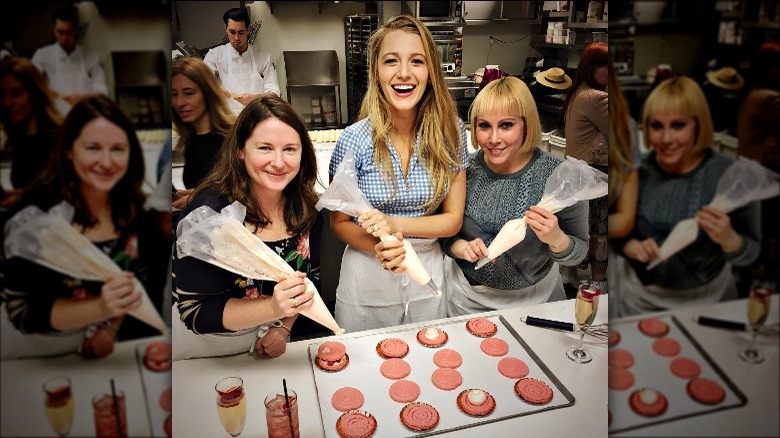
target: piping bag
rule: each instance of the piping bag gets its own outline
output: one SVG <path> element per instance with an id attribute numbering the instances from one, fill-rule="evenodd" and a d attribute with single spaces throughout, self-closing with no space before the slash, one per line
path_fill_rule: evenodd
<path id="1" fill-rule="evenodd" d="M 234 273 L 250 278 L 268 280 L 278 282 L 295 276 L 295 271 L 273 250 L 244 226 L 246 207 L 236 200 L 230 205 L 225 207 L 218 213 L 207 206 L 198 207 L 181 219 L 177 227 L 176 251 L 179 257 L 191 256 Z M 335 335 L 344 334 L 344 329 L 340 328 L 321 298 L 313 283 L 305 277 L 306 291 L 313 292 L 313 304 L 309 309 L 301 310 L 300 314 L 330 329 Z"/>
<path id="2" fill-rule="evenodd" d="M 6 223 L 5 253 L 7 258 L 20 257 L 58 272 L 79 279 L 95 281 L 104 281 L 122 274 L 122 269 L 111 259 L 71 225 L 75 207 L 64 201 L 44 212 L 36 206 L 29 206 L 21 210 Z M 142 292 L 141 305 L 127 314 L 149 325 L 164 334 L 168 333 L 169 329 L 151 301 L 142 284 L 134 277 L 134 290 Z"/>
<path id="3" fill-rule="evenodd" d="M 764 167 L 756 161 L 745 157 L 741 157 L 730 165 L 718 180 L 715 196 L 709 205 L 723 212 L 728 213 L 751 202 L 771 198 L 780 194 L 780 175 Z M 646 269 L 651 270 L 696 240 L 699 230 L 697 218 L 688 218 L 678 222 L 664 241 L 660 248 L 660 255 L 649 262 Z"/>
<path id="4" fill-rule="evenodd" d="M 572 157 L 568 157 L 556 167 L 547 179 L 543 195 L 537 206 L 541 207 L 555 213 L 580 201 L 596 198 L 607 195 L 608 187 L 606 174 L 590 166 L 584 161 Z M 508 221 L 501 229 L 488 247 L 489 255 L 477 261 L 475 268 L 479 269 L 505 252 L 523 241 L 526 234 L 527 227 L 524 215 L 519 218 Z"/>
<path id="5" fill-rule="evenodd" d="M 368 200 L 359 187 L 355 167 L 354 151 L 349 150 L 339 165 L 335 174 L 328 188 L 321 196 L 316 205 L 317 210 L 327 209 L 333 211 L 340 211 L 356 218 L 373 208 Z M 441 296 L 441 289 L 434 281 L 423 265 L 409 241 L 404 239 L 403 244 L 406 251 L 405 259 L 401 266 L 407 267 L 404 274 L 436 296 Z M 383 241 L 397 241 L 396 236 L 386 234 L 379 237 Z"/>

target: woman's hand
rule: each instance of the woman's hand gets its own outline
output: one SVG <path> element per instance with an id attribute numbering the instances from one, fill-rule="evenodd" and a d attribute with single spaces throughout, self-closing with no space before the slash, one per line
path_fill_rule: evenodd
<path id="1" fill-rule="evenodd" d="M 113 352 L 116 338 L 116 329 L 111 325 L 106 326 L 99 326 L 91 337 L 84 340 L 82 347 L 82 356 L 87 359 L 94 359 L 106 357 Z"/>
<path id="2" fill-rule="evenodd" d="M 174 199 L 171 206 L 177 209 L 182 209 L 185 207 L 190 194 L 195 190 L 193 189 L 186 189 L 182 190 L 177 190 L 174 194 Z"/>
<path id="3" fill-rule="evenodd" d="M 361 227 L 365 229 L 368 233 L 377 238 L 383 235 L 396 233 L 400 231 L 396 220 L 376 209 L 373 209 L 357 217 Z"/>
<path id="4" fill-rule="evenodd" d="M 629 240 L 624 246 L 623 251 L 626 256 L 630 258 L 641 262 L 646 263 L 660 255 L 660 249 L 654 239 L 650 238 L 641 241 L 634 239 Z"/>
<path id="5" fill-rule="evenodd" d="M 306 286 L 304 280 L 307 274 L 300 272 L 296 272 L 296 276 L 279 282 L 275 285 L 272 299 L 271 300 L 271 305 L 275 312 L 280 317 L 288 317 L 296 315 L 302 310 L 310 308 L 313 304 L 313 291 L 306 292 Z"/>
<path id="6" fill-rule="evenodd" d="M 453 243 L 450 250 L 458 258 L 471 262 L 475 262 L 481 258 L 489 256 L 488 248 L 480 238 L 476 238 L 471 241 L 467 241 L 464 239 L 459 239 Z"/>
<path id="7" fill-rule="evenodd" d="M 705 206 L 697 212 L 697 219 L 698 223 L 705 231 L 713 242 L 718 243 L 726 253 L 732 253 L 738 251 L 742 244 L 742 238 L 732 227 L 730 223 L 730 217 L 725 213 L 718 209 L 709 206 Z"/>
<path id="8" fill-rule="evenodd" d="M 534 232 L 541 241 L 549 246 L 554 253 L 562 252 L 568 245 L 568 237 L 561 229 L 559 225 L 557 216 L 548 210 L 537 206 L 532 206 L 529 210 L 525 212 L 525 219 L 526 223 Z"/>
<path id="9" fill-rule="evenodd" d="M 403 234 L 399 232 L 394 235 L 397 240 L 388 239 L 387 241 L 380 240 L 380 241 L 375 247 L 376 252 L 375 257 L 381 262 L 384 269 L 397 273 L 405 272 L 406 268 L 403 264 L 405 257 L 406 250 L 403 246 Z"/>
<path id="10" fill-rule="evenodd" d="M 103 284 L 100 297 L 106 314 L 108 318 L 123 316 L 129 311 L 134 309 L 140 306 L 142 298 L 142 292 L 134 290 L 133 273 L 129 272 L 125 272 L 115 277 L 110 279 Z"/>
<path id="11" fill-rule="evenodd" d="M 286 351 L 287 337 L 289 333 L 287 330 L 281 327 L 270 327 L 267 333 L 256 341 L 255 346 L 256 354 L 259 356 L 265 353 L 272 358 L 279 357 Z"/>

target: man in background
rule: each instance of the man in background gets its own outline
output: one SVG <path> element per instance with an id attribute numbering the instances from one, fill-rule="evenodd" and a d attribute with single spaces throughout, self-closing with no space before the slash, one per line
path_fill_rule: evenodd
<path id="1" fill-rule="evenodd" d="M 242 8 L 230 8 L 223 16 L 223 21 L 225 25 L 228 43 L 212 48 L 205 56 L 204 61 L 218 77 L 222 85 L 223 91 L 228 98 L 229 107 L 237 114 L 252 100 L 266 93 L 272 93 L 280 95 L 276 72 L 271 60 L 270 53 L 248 43 L 250 19 L 247 9 Z"/>
<path id="2" fill-rule="evenodd" d="M 50 88 L 55 91 L 60 98 L 73 105 L 86 95 L 96 93 L 107 94 L 107 87 L 104 72 L 97 53 L 89 51 L 77 43 L 79 27 L 78 11 L 74 6 L 56 10 L 52 15 L 51 19 L 56 42 L 38 49 L 32 57 L 32 61 L 47 78 Z"/>

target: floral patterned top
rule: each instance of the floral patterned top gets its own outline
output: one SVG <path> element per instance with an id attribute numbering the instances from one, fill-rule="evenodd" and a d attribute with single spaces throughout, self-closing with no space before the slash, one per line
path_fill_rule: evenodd
<path id="1" fill-rule="evenodd" d="M 174 250 L 173 274 L 174 278 L 174 299 L 184 324 L 196 333 L 226 333 L 231 332 L 222 325 L 222 315 L 228 300 L 232 298 L 251 299 L 269 299 L 277 282 L 247 278 L 192 257 L 179 258 Z M 309 231 L 277 241 L 265 241 L 264 243 L 282 257 L 294 270 L 306 273 L 308 278 L 319 289 L 320 257 L 320 240 L 322 225 L 322 216 L 318 215 L 316 223 Z M 211 191 L 207 191 L 198 195 L 184 210 L 181 217 L 185 217 L 191 211 L 205 204 L 218 212 L 230 204 L 226 198 Z"/>
<path id="2" fill-rule="evenodd" d="M 10 320 L 22 333 L 49 333 L 57 331 L 50 324 L 51 311 L 56 300 L 63 298 L 76 299 L 94 298 L 100 295 L 103 282 L 77 279 L 60 273 L 22 258 L 15 257 L 5 261 L 5 285 L 3 292 Z M 124 271 L 133 272 L 135 276 L 144 286 L 153 303 L 158 307 L 162 300 L 160 289 L 165 278 L 156 273 L 152 265 L 157 263 L 139 252 L 140 246 L 146 246 L 146 252 L 165 252 L 164 244 L 171 244 L 158 238 L 156 230 L 141 225 L 140 232 L 135 232 L 123 237 L 92 243 L 107 255 Z M 118 334 L 119 340 L 153 335 L 159 332 L 132 318 L 125 318 Z M 147 217 L 140 221 L 146 226 Z"/>

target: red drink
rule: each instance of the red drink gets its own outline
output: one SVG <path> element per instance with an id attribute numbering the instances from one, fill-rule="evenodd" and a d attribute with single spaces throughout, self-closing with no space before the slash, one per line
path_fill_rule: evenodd
<path id="1" fill-rule="evenodd" d="M 300 438 L 297 396 L 294 391 L 288 390 L 290 406 L 286 406 L 284 394 L 278 394 L 274 392 L 268 395 L 265 400 L 265 408 L 267 424 L 268 438 L 290 438 L 292 435 L 290 429 L 290 415 L 292 418 L 292 424 L 294 431 L 294 438 Z"/>
<path id="2" fill-rule="evenodd" d="M 92 401 L 96 435 L 97 438 L 107 438 L 128 437 L 127 426 L 125 396 L 122 391 L 116 390 L 116 408 L 111 394 L 101 394 L 94 396 Z M 119 420 L 117 420 L 117 410 L 119 414 Z M 121 436 L 119 428 L 121 423 Z"/>

